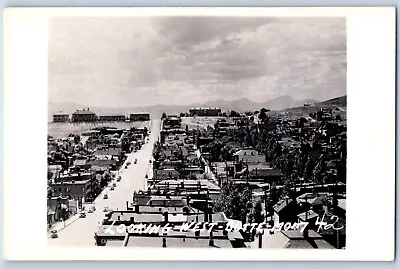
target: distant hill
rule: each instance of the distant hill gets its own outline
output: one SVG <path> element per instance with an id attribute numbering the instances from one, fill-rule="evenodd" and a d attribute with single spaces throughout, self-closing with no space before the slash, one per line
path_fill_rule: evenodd
<path id="1" fill-rule="evenodd" d="M 321 102 L 316 103 L 309 106 L 301 106 L 282 110 L 281 112 L 289 113 L 293 115 L 302 116 L 306 116 L 317 111 L 322 108 L 329 108 L 338 112 L 335 113 L 345 116 L 347 108 L 347 95 L 331 99 Z"/>
<path id="2" fill-rule="evenodd" d="M 159 117 L 164 112 L 168 114 L 176 114 L 182 112 L 188 112 L 190 108 L 197 107 L 216 107 L 220 108 L 224 111 L 234 110 L 239 112 L 254 111 L 259 110 L 262 108 L 267 108 L 271 110 L 280 110 L 288 108 L 301 106 L 305 103 L 315 104 L 318 101 L 312 100 L 298 100 L 288 96 L 281 96 L 262 103 L 254 102 L 246 98 L 242 98 L 234 101 L 219 100 L 208 102 L 201 104 L 177 105 L 158 105 L 142 107 L 124 107 L 120 108 L 104 107 L 91 107 L 91 106 L 73 103 L 63 103 L 49 102 L 48 107 L 48 121 L 52 121 L 52 115 L 61 111 L 71 114 L 78 110 L 90 108 L 89 109 L 98 115 L 107 114 L 121 114 L 127 116 L 131 113 L 136 112 L 146 112 L 150 113 L 152 117 Z"/>
<path id="3" fill-rule="evenodd" d="M 323 105 L 332 105 L 342 107 L 347 107 L 347 95 L 343 96 L 335 98 L 322 102 L 320 103 Z"/>

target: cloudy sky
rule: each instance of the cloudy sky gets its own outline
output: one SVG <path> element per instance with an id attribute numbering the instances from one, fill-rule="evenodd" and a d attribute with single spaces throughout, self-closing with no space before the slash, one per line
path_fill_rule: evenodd
<path id="1" fill-rule="evenodd" d="M 220 99 L 233 100 L 245 97 L 253 101 L 262 102 L 283 95 L 289 95 L 298 99 L 309 98 L 321 101 L 346 94 L 346 20 L 339 18 L 272 18 L 172 17 L 134 18 L 90 17 L 83 18 L 60 17 L 51 19 L 49 26 L 49 102 L 71 102 L 85 105 L 114 107 L 119 106 L 139 106 L 159 104 L 185 104 L 206 102 Z"/>

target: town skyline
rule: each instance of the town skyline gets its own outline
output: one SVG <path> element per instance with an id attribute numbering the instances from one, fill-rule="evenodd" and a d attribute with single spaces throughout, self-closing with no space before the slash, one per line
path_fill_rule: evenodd
<path id="1" fill-rule="evenodd" d="M 310 99 L 322 101 L 341 96 L 346 95 L 346 22 L 344 18 L 212 18 L 75 18 L 52 18 L 49 26 L 49 102 L 66 102 L 92 106 L 111 107 L 140 107 L 156 105 L 168 105 L 199 104 L 222 100 L 231 101 L 246 98 L 253 102 L 262 103 L 280 96 L 290 96 L 297 100 Z"/>

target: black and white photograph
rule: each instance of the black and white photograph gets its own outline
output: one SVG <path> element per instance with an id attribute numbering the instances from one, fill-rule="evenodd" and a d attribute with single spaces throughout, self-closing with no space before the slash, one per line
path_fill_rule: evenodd
<path id="1" fill-rule="evenodd" d="M 92 261 L 393 261 L 395 251 L 395 58 L 395 8 L 379 7 L 219 8 L 144 8 L 9 8 L 4 14 L 4 123 L 4 240 L 6 260 L 35 261 L 55 260 Z"/>
<path id="2" fill-rule="evenodd" d="M 346 247 L 346 27 L 346 19 L 342 17 L 323 18 L 303 17 L 167 17 L 54 17 L 49 20 L 48 91 L 49 96 L 47 213 L 48 243 L 52 246 L 144 247 L 163 248 L 247 248 L 342 249 Z"/>

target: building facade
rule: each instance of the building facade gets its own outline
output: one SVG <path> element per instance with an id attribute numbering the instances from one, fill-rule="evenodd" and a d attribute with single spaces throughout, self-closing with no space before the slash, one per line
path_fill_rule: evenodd
<path id="1" fill-rule="evenodd" d="M 98 120 L 98 119 L 97 115 L 93 112 L 89 110 L 89 107 L 88 109 L 78 110 L 72 114 L 72 119 L 71 117 L 72 122 L 93 122 Z"/>
<path id="2" fill-rule="evenodd" d="M 133 121 L 149 121 L 150 119 L 150 114 L 148 113 L 134 113 L 130 114 L 130 120 Z"/>
<path id="3" fill-rule="evenodd" d="M 189 111 L 189 113 L 191 117 L 196 116 L 220 116 L 222 112 L 220 108 L 191 108 Z"/>
<path id="4" fill-rule="evenodd" d="M 126 119 L 126 117 L 122 115 L 101 115 L 100 117 L 99 115 L 99 120 L 102 121 L 125 121 Z"/>
<path id="5" fill-rule="evenodd" d="M 58 113 L 53 115 L 53 122 L 68 122 L 69 120 L 69 114 L 63 113 Z"/>

